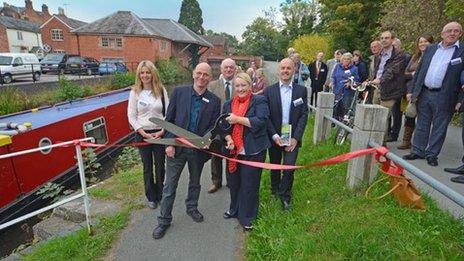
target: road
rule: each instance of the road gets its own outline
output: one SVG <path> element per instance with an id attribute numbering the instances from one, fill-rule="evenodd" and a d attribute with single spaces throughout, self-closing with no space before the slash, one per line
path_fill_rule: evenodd
<path id="1" fill-rule="evenodd" d="M 11 83 L 2 85 L 3 86 L 17 86 L 34 84 L 32 78 L 23 78 L 21 79 L 17 79 Z M 40 80 L 34 83 L 36 83 L 57 82 L 59 79 L 57 74 L 52 74 L 48 73 L 50 74 L 42 74 Z M 83 79 L 94 78 L 98 78 L 103 76 L 95 75 L 90 75 L 92 76 L 84 75 L 78 75 L 66 74 L 65 77 L 69 80 Z"/>

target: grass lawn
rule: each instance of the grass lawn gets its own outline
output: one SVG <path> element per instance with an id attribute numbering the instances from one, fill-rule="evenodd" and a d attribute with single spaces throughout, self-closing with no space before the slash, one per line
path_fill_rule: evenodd
<path id="1" fill-rule="evenodd" d="M 93 227 L 94 236 L 88 236 L 86 227 L 71 235 L 61 238 L 54 239 L 36 247 L 33 252 L 25 257 L 25 260 L 96 260 L 105 256 L 120 233 L 127 225 L 130 217 L 131 210 L 142 207 L 134 202 L 138 202 L 143 192 L 143 180 L 141 166 L 138 166 L 128 171 L 117 172 L 109 179 L 99 186 L 90 190 L 91 197 L 102 199 L 119 201 L 123 207 L 122 211 L 113 216 L 101 219 L 99 224 Z"/>
<path id="2" fill-rule="evenodd" d="M 288 213 L 282 212 L 280 202 L 270 197 L 270 181 L 268 172 L 263 175 L 261 187 L 261 201 L 259 217 L 252 232 L 247 236 L 244 249 L 246 258 L 252 260 L 328 260 L 338 259 L 401 260 L 419 259 L 434 260 L 438 259 L 455 260 L 464 260 L 464 225 L 448 214 L 441 211 L 431 199 L 425 198 L 427 211 L 423 212 L 400 207 L 392 196 L 376 201 L 366 199 L 363 195 L 352 192 L 347 186 L 346 177 L 347 162 L 342 164 L 305 169 L 296 171 L 293 190 L 292 211 Z M 333 139 L 326 143 L 315 146 L 312 142 L 313 119 L 309 119 L 303 147 L 299 154 L 298 164 L 302 164 L 322 160 L 349 151 L 349 145 L 339 146 L 333 145 Z M 379 195 L 388 190 L 388 183 L 373 189 L 372 196 Z"/>

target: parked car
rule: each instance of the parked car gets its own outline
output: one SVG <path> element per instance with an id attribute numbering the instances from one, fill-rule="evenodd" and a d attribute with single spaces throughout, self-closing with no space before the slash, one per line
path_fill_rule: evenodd
<path id="1" fill-rule="evenodd" d="M 99 66 L 99 73 L 100 75 L 118 73 L 124 73 L 128 72 L 128 69 L 123 63 L 119 62 L 101 62 Z"/>
<path id="2" fill-rule="evenodd" d="M 74 57 L 69 57 L 66 63 L 65 72 L 68 72 L 74 74 L 85 74 L 90 75 L 98 73 L 99 69 L 99 63 L 96 59 L 88 57 L 76 56 L 72 56 Z"/>
<path id="3" fill-rule="evenodd" d="M 16 79 L 21 78 L 31 78 L 35 81 L 39 81 L 41 74 L 41 66 L 36 55 L 28 53 L 0 53 L 0 74 L 2 83 L 6 84 L 10 83 Z"/>
<path id="4" fill-rule="evenodd" d="M 77 56 L 79 55 L 70 55 L 62 53 L 50 53 L 45 56 L 41 61 L 42 71 L 43 74 L 50 72 L 62 74 L 65 72 L 66 64 L 67 60 L 71 57 Z"/>

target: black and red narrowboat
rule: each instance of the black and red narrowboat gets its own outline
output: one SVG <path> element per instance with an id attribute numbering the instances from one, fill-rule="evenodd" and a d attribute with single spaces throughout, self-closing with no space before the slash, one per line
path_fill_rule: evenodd
<path id="1" fill-rule="evenodd" d="M 0 117 L 0 123 L 32 123 L 31 129 L 0 139 L 0 155 L 21 151 L 28 149 L 46 146 L 55 143 L 88 137 L 95 137 L 96 143 L 110 145 L 130 142 L 134 138 L 127 119 L 127 104 L 129 93 L 129 88 L 78 100 L 62 103 L 52 106 Z M 73 146 L 55 148 L 33 153 L 0 160 L 0 224 L 30 212 L 43 204 L 43 200 L 36 193 L 46 182 L 53 182 L 67 186 L 78 181 L 76 167 L 75 148 Z M 122 148 L 114 147 L 99 147 L 95 151 L 99 161 L 103 161 L 109 156 L 118 152 Z M 12 133 L 1 124 L 0 133 Z"/>

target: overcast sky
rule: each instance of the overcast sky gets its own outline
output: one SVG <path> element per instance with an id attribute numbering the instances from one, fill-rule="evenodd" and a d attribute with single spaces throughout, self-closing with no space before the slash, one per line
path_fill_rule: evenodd
<path id="1" fill-rule="evenodd" d="M 33 5 L 35 10 L 41 10 L 42 3 L 48 5 L 50 13 L 58 13 L 58 7 L 63 7 L 66 11 L 68 17 L 80 20 L 87 22 L 91 22 L 120 10 L 131 11 L 143 18 L 168 18 L 178 21 L 179 15 L 182 0 L 81 0 L 33 0 Z M 247 26 L 257 17 L 263 15 L 263 10 L 267 10 L 270 7 L 278 7 L 283 0 L 198 0 L 203 13 L 203 27 L 218 32 L 225 32 L 237 36 L 240 40 L 242 34 Z M 6 0 L 5 2 L 18 6 L 24 6 L 24 0 Z"/>

